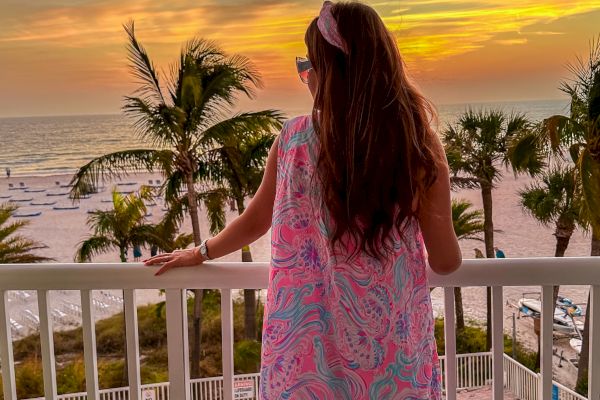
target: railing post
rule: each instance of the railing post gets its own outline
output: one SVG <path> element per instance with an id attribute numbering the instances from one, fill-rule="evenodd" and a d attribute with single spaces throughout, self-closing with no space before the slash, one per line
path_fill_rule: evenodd
<path id="1" fill-rule="evenodd" d="M 83 329 L 84 351 L 85 370 L 86 380 L 86 390 L 89 399 L 99 399 L 99 393 L 96 341 L 95 330 L 95 321 L 93 305 L 93 295 L 92 290 L 81 290 L 82 325 Z"/>
<path id="2" fill-rule="evenodd" d="M 456 400 L 457 376 L 456 343 L 455 303 L 454 287 L 444 287 L 444 323 L 445 345 L 445 378 L 446 400 Z"/>
<path id="3" fill-rule="evenodd" d="M 234 373 L 233 358 L 233 347 L 234 343 L 233 336 L 233 319 L 232 298 L 230 289 L 221 289 L 221 312 L 222 334 L 222 351 L 223 385 L 223 395 L 225 400 L 233 400 L 233 377 Z"/>
<path id="4" fill-rule="evenodd" d="M 129 395 L 129 400 L 141 400 L 141 390 L 140 367 L 138 333 L 138 324 L 136 300 L 136 294 L 134 289 L 128 289 L 123 291 L 124 299 L 124 309 L 126 326 L 127 360 Z"/>
<path id="5" fill-rule="evenodd" d="M 541 375 L 539 393 L 543 400 L 552 399 L 552 384 L 553 378 L 552 361 L 553 321 L 555 305 L 553 304 L 553 286 L 542 286 L 542 293 L 541 328 L 540 336 L 541 343 L 540 347 L 541 355 Z"/>
<path id="6" fill-rule="evenodd" d="M 4 399 L 17 399 L 16 390 L 13 349 L 12 346 L 12 336 L 9 313 L 8 310 L 8 291 L 0 291 L 0 359 L 2 370 L 2 378 Z"/>
<path id="7" fill-rule="evenodd" d="M 588 313 L 589 323 L 589 356 L 588 379 L 588 400 L 600 400 L 600 313 L 600 285 L 592 285 L 590 288 L 590 300 L 586 313 Z"/>
<path id="8" fill-rule="evenodd" d="M 492 286 L 492 346 L 493 380 L 493 400 L 502 400 L 504 392 L 503 377 L 503 364 L 504 360 L 503 353 L 504 346 L 503 335 L 503 286 Z"/>
<path id="9" fill-rule="evenodd" d="M 39 320 L 40 336 L 43 370 L 44 392 L 46 400 L 53 400 L 57 398 L 56 372 L 53 339 L 53 334 L 52 321 L 50 317 L 49 298 L 49 292 L 46 290 L 37 290 Z"/>
<path id="10" fill-rule="evenodd" d="M 175 400 L 191 400 L 189 376 L 189 359 L 187 306 L 186 289 L 166 289 L 166 310 L 168 357 L 169 393 L 169 398 Z"/>

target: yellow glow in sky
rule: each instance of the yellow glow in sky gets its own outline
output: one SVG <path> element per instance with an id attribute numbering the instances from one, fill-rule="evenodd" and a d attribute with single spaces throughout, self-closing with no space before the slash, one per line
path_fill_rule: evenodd
<path id="1" fill-rule="evenodd" d="M 307 25 L 318 13 L 321 1 L 227 0 L 223 1 L 93 0 L 86 1 L 64 0 L 26 2 L 19 0 L 2 0 L 0 11 L 0 116 L 95 113 L 118 112 L 122 97 L 132 91 L 134 83 L 127 70 L 124 32 L 121 25 L 131 18 L 135 19 L 139 38 L 157 64 L 163 68 L 176 59 L 182 43 L 194 36 L 216 40 L 226 51 L 249 56 L 264 76 L 265 86 L 256 103 L 244 103 L 244 107 L 272 107 L 292 113 L 304 111 L 310 104 L 310 98 L 296 76 L 293 63 L 295 56 L 306 54 L 303 38 Z M 438 103 L 498 100 L 553 98 L 560 96 L 556 88 L 566 73 L 564 64 L 586 50 L 589 40 L 600 33 L 600 0 L 533 0 L 511 1 L 487 0 L 406 0 L 402 1 L 366 1 L 376 9 L 395 36 L 412 75 L 428 96 Z"/>

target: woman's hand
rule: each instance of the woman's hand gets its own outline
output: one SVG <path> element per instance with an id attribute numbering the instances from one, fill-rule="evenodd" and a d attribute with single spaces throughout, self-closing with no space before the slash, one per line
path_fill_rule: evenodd
<path id="1" fill-rule="evenodd" d="M 149 266 L 164 263 L 164 264 L 155 274 L 155 276 L 160 275 L 173 268 L 188 267 L 196 266 L 203 263 L 204 260 L 196 246 L 194 248 L 182 250 L 176 250 L 171 253 L 160 254 L 144 261 L 144 265 Z"/>

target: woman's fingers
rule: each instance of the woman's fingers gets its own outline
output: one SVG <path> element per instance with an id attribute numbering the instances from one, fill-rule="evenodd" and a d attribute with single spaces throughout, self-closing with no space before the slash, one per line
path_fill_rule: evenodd
<path id="1" fill-rule="evenodd" d="M 145 266 L 153 265 L 167 261 L 168 261 L 173 258 L 172 254 L 168 253 L 167 254 L 163 254 L 155 256 L 149 259 L 144 261 Z"/>
<path id="2" fill-rule="evenodd" d="M 161 275 L 170 269 L 175 268 L 177 265 L 177 259 L 174 259 L 174 260 L 167 262 L 155 273 L 155 276 L 157 276 Z"/>

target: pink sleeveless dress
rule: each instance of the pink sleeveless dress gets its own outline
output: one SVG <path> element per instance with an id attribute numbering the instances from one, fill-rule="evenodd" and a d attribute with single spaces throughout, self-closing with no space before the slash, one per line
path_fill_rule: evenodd
<path id="1" fill-rule="evenodd" d="M 276 194 L 272 224 L 272 258 L 263 325 L 260 394 L 262 400 L 288 399 L 297 400 L 441 399 L 441 376 L 434 335 L 434 323 L 426 273 L 426 259 L 422 236 L 417 222 L 410 223 L 404 232 L 405 241 L 401 240 L 397 232 L 393 234 L 395 256 L 382 262 L 362 253 L 350 263 L 341 262 L 328 245 L 328 225 L 327 211 L 320 200 L 320 190 L 314 176 L 319 144 L 309 115 L 290 120 L 284 126 L 279 139 Z"/>

